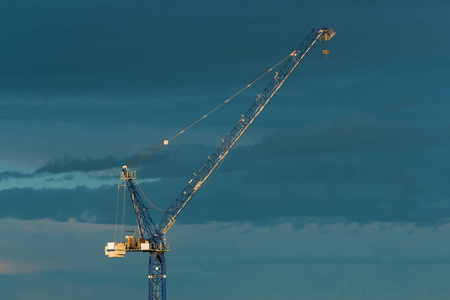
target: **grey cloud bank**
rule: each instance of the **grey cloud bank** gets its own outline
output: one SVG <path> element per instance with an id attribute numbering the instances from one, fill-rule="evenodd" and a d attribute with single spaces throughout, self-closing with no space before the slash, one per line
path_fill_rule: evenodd
<path id="1" fill-rule="evenodd" d="M 363 226 L 337 224 L 321 227 L 312 223 L 299 230 L 287 224 L 270 227 L 253 227 L 246 224 L 238 225 L 218 223 L 212 223 L 205 225 L 175 226 L 169 234 L 173 250 L 167 257 L 170 262 L 171 280 L 178 283 L 169 290 L 172 297 L 194 297 L 201 288 L 206 296 L 221 299 L 229 299 L 227 282 L 244 291 L 245 297 L 268 299 L 278 296 L 290 298 L 300 294 L 317 300 L 333 296 L 340 300 L 350 296 L 363 297 L 369 293 L 375 297 L 392 299 L 406 295 L 411 299 L 429 297 L 442 300 L 441 293 L 448 293 L 448 288 L 445 279 L 449 272 L 447 267 L 449 259 L 446 238 L 449 230 L 448 225 L 434 228 L 416 228 L 408 223 L 403 226 L 384 225 L 379 223 Z M 89 299 L 124 297 L 130 293 L 142 298 L 146 296 L 145 282 L 147 257 L 143 255 L 129 255 L 122 260 L 107 260 L 103 254 L 104 240 L 111 239 L 113 226 L 79 223 L 72 220 L 68 222 L 58 222 L 47 220 L 26 221 L 3 218 L 0 222 L 1 241 L 10 240 L 17 236 L 24 237 L 19 242 L 8 244 L 0 250 L 0 267 L 6 263 L 14 267 L 14 274 L 8 274 L 6 269 L 0 268 L 0 286 L 5 296 L 11 299 L 22 299 L 33 295 L 40 299 L 55 297 L 61 293 L 69 291 L 66 299 L 76 299 L 80 294 Z M 54 240 L 56 237 L 60 243 L 54 244 L 46 243 L 40 253 L 30 256 L 26 249 L 29 244 L 39 244 L 41 240 Z M 283 291 L 274 291 L 270 285 L 271 279 L 266 273 L 282 278 Z M 193 273 L 206 278 L 207 286 L 188 275 Z M 208 239 L 209 244 L 199 245 L 198 240 Z M 429 249 L 429 245 L 439 243 L 442 247 Z M 414 284 L 405 291 L 403 287 L 405 283 Z M 74 244 L 79 246 L 67 249 L 65 244 Z M 16 255 L 20 255 L 23 259 L 17 260 Z M 23 289 L 24 284 L 31 288 Z"/>

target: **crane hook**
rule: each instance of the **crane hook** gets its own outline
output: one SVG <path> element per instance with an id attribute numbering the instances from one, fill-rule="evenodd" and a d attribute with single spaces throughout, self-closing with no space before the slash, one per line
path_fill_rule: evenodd
<path id="1" fill-rule="evenodd" d="M 330 50 L 323 50 L 323 54 L 325 55 L 325 58 L 327 58 L 327 55 L 330 54 Z"/>

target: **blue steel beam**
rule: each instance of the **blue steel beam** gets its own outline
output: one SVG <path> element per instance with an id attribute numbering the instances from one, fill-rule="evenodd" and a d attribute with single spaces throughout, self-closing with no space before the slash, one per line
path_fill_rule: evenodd
<path id="1" fill-rule="evenodd" d="M 149 300 L 166 300 L 166 266 L 165 261 L 164 252 L 153 252 L 150 254 L 149 267 Z"/>
<path id="2" fill-rule="evenodd" d="M 122 169 L 122 174 L 121 178 L 125 181 L 131 198 L 137 221 L 140 237 L 144 238 L 149 241 L 156 242 L 161 242 L 161 234 L 158 230 L 151 217 L 149 213 L 149 208 L 145 204 L 142 199 L 134 183 L 135 176 L 135 172 L 129 172 L 125 165 Z"/>

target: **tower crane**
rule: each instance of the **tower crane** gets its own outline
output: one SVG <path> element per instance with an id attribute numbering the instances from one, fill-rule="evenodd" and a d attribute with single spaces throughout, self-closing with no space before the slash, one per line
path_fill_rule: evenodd
<path id="1" fill-rule="evenodd" d="M 152 219 L 149 211 L 143 200 L 135 182 L 136 178 L 136 171 L 132 171 L 126 166 L 122 166 L 121 183 L 127 187 L 137 219 L 139 237 L 136 240 L 136 234 L 127 237 L 127 242 L 108 242 L 105 248 L 105 254 L 109 257 L 124 257 L 126 252 L 148 252 L 150 256 L 148 271 L 149 287 L 149 300 L 166 300 L 166 266 L 165 253 L 171 249 L 166 241 L 165 235 L 174 223 L 188 202 L 209 178 L 225 158 L 231 149 L 263 109 L 308 52 L 317 41 L 328 41 L 336 34 L 332 28 L 325 28 L 313 29 L 307 36 L 296 50 L 291 53 L 285 63 L 275 76 L 246 112 L 242 115 L 236 125 L 227 135 L 219 146 L 192 178 L 184 189 L 166 211 L 160 223 L 156 225 Z M 163 142 L 167 146 L 167 140 Z"/>

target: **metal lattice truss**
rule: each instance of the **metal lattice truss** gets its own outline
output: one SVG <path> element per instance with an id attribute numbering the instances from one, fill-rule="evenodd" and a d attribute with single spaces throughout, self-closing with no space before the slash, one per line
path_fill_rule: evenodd
<path id="1" fill-rule="evenodd" d="M 129 171 L 127 167 L 123 166 L 121 178 L 126 184 L 131 197 L 138 224 L 141 243 L 125 245 L 112 243 L 105 249 L 105 253 L 111 257 L 123 257 L 125 251 L 135 251 L 150 252 L 149 273 L 149 300 L 166 300 L 166 268 L 164 254 L 169 248 L 165 241 L 165 235 L 175 221 L 178 215 L 193 196 L 218 168 L 234 145 L 268 103 L 315 43 L 319 40 L 329 40 L 336 34 L 332 28 L 322 28 L 312 30 L 297 49 L 291 53 L 284 64 L 264 90 L 256 99 L 246 113 L 242 115 L 237 124 L 222 141 L 219 146 L 189 182 L 185 188 L 168 209 L 157 227 L 151 217 L 147 206 L 139 193 L 134 181 L 136 176 L 134 171 Z"/>

